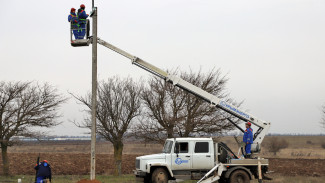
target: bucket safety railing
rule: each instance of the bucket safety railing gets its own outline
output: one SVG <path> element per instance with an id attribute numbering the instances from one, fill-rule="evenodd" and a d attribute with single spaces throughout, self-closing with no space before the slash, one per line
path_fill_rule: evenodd
<path id="1" fill-rule="evenodd" d="M 72 24 L 72 21 L 70 24 L 70 35 L 71 45 L 75 47 L 80 46 L 89 46 L 90 42 L 89 37 L 90 26 L 90 22 L 87 18 L 85 28 L 81 28 L 80 25 Z M 85 36 L 81 39 L 76 38 L 73 32 L 76 31 L 80 32 L 85 31 Z"/>

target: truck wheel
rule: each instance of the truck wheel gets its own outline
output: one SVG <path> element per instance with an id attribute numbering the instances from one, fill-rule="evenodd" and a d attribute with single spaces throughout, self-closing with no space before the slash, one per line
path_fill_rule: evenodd
<path id="1" fill-rule="evenodd" d="M 248 183 L 250 182 L 250 178 L 248 174 L 243 170 L 237 170 L 233 172 L 230 177 L 229 182 L 232 183 Z"/>
<path id="2" fill-rule="evenodd" d="M 168 181 L 168 175 L 165 169 L 163 168 L 157 168 L 157 170 L 156 168 L 152 174 L 152 183 L 167 183 Z"/>

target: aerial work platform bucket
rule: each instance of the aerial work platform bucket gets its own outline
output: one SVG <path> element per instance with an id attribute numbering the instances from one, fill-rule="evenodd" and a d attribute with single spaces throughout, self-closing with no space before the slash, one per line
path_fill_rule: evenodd
<path id="1" fill-rule="evenodd" d="M 90 42 L 91 42 L 89 38 L 89 31 L 90 23 L 88 19 L 86 21 L 86 27 L 84 28 L 73 28 L 72 22 L 70 25 L 70 32 L 71 46 L 75 47 L 84 46 L 89 46 Z M 85 39 L 76 39 L 73 33 L 73 31 L 79 31 L 81 30 L 85 30 L 86 34 L 84 38 Z"/>

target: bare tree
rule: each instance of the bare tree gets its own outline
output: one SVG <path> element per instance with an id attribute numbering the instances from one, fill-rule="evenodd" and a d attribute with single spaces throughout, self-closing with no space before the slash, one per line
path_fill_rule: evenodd
<path id="1" fill-rule="evenodd" d="M 172 85 L 156 77 L 152 77 L 149 82 L 149 87 L 145 89 L 142 93 L 141 97 L 146 107 L 146 115 L 142 116 L 142 120 L 137 124 L 135 125 L 134 130 L 136 137 L 144 137 L 145 140 L 150 141 L 158 141 L 163 142 L 166 137 L 170 138 L 174 136 L 174 130 L 176 123 L 184 118 L 180 113 L 184 107 L 183 100 L 182 91 L 176 88 Z"/>
<path id="2" fill-rule="evenodd" d="M 267 143 L 267 147 L 271 153 L 272 151 L 274 155 L 282 149 L 283 149 L 287 148 L 289 144 L 288 143 L 285 139 L 279 140 L 279 138 L 275 137 L 271 137 L 268 144 Z"/>
<path id="3" fill-rule="evenodd" d="M 218 133 L 226 131 L 233 129 L 233 125 L 226 120 L 231 119 L 235 121 L 232 116 L 219 109 L 215 107 L 211 107 L 208 103 L 197 97 L 189 93 L 183 92 L 185 100 L 185 109 L 183 113 L 185 118 L 185 119 L 176 125 L 178 129 L 178 135 L 182 137 L 187 137 L 194 133 L 198 134 L 202 133 L 205 134 Z M 236 103 L 231 99 L 229 98 L 229 94 L 225 92 L 225 86 L 228 80 L 225 76 L 222 76 L 220 70 L 214 70 L 214 69 L 206 74 L 202 74 L 200 70 L 197 74 L 193 72 L 187 73 L 185 72 L 181 74 L 182 78 L 191 83 L 216 96 L 227 101 L 228 102 L 238 106 L 242 103 Z"/>
<path id="4" fill-rule="evenodd" d="M 60 116 L 56 112 L 58 108 L 66 99 L 61 96 L 57 91 L 47 83 L 42 85 L 34 84 L 31 82 L 2 82 L 0 84 L 0 142 L 2 153 L 3 171 L 4 175 L 9 175 L 9 165 L 7 151 L 8 147 L 14 145 L 13 136 L 32 136 L 35 134 L 31 131 L 31 127 L 52 127 L 60 124 L 55 119 Z"/>
<path id="5" fill-rule="evenodd" d="M 96 119 L 97 117 L 97 133 L 113 144 L 114 150 L 115 170 L 114 175 L 121 175 L 121 166 L 123 146 L 123 140 L 131 122 L 138 116 L 140 115 L 141 109 L 141 101 L 140 99 L 141 85 L 135 83 L 129 78 L 122 80 L 117 77 L 107 79 L 109 80 L 105 82 L 103 81 L 99 83 L 98 90 L 98 97 Z M 90 115 L 91 103 L 91 95 L 89 94 L 85 97 L 79 97 L 73 96 L 89 108 L 89 113 Z M 84 123 L 79 126 L 82 127 L 91 128 L 91 122 L 90 117 L 86 118 Z"/>
<path id="6" fill-rule="evenodd" d="M 148 141 L 155 141 L 162 142 L 167 138 L 171 138 L 176 136 L 185 137 L 202 134 L 207 135 L 212 133 L 221 132 L 233 129 L 233 126 L 226 120 L 232 117 L 219 109 L 212 107 L 207 103 L 201 99 L 156 77 L 154 77 L 149 80 L 149 87 L 144 90 L 141 96 L 144 102 L 144 106 L 146 107 L 146 113 L 145 118 L 135 125 L 133 132 L 138 138 L 142 138 Z M 225 99 L 227 102 L 234 103 L 229 97 L 227 92 L 225 92 L 225 86 L 227 82 L 227 78 L 221 75 L 220 70 L 213 69 L 205 75 L 200 71 L 196 73 L 192 71 L 188 72 L 182 72 L 180 77 L 185 80 L 220 98 Z M 174 72 L 175 75 L 178 72 Z M 240 104 L 234 104 L 239 106 Z"/>

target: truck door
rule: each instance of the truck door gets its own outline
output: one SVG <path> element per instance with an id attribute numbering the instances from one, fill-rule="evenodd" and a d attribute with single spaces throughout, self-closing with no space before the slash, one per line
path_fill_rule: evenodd
<path id="1" fill-rule="evenodd" d="M 172 153 L 172 163 L 171 161 L 172 169 L 175 170 L 179 170 L 190 169 L 192 161 L 190 149 L 190 143 L 188 142 L 181 142 L 183 141 L 175 143 L 174 150 Z M 177 148 L 178 150 L 179 153 L 177 153 Z"/>
<path id="2" fill-rule="evenodd" d="M 214 167 L 214 156 L 213 151 L 214 153 L 212 142 L 206 141 L 196 141 L 194 144 L 194 150 L 192 160 L 192 169 L 210 169 Z"/>

